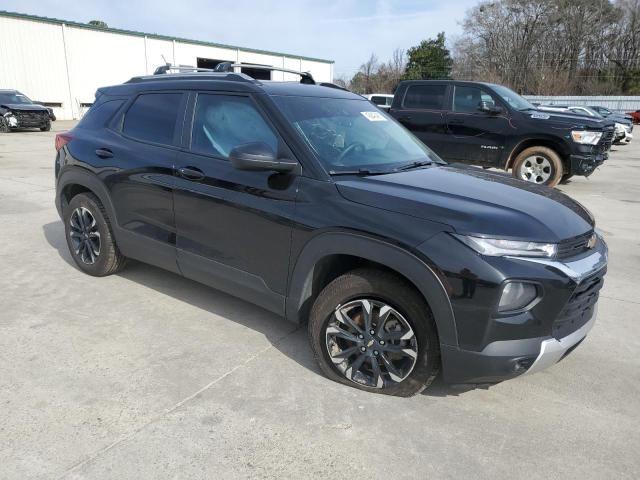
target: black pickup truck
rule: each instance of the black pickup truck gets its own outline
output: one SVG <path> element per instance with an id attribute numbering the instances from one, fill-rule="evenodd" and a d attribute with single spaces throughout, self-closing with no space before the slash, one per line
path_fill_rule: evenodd
<path id="1" fill-rule="evenodd" d="M 51 127 L 52 112 L 45 106 L 33 103 L 27 96 L 15 90 L 0 90 L 0 132 L 9 132 L 14 129 L 31 128 L 38 128 L 42 131 L 49 131 Z"/>
<path id="2" fill-rule="evenodd" d="M 405 81 L 400 83 L 396 91 L 390 113 L 421 140 L 445 160 L 510 170 L 515 177 L 534 183 L 552 186 L 575 175 L 588 176 L 607 159 L 614 132 L 614 124 L 611 120 L 591 118 L 575 114 L 541 111 L 525 99 L 506 87 L 489 83 L 444 80 L 440 81 Z"/>

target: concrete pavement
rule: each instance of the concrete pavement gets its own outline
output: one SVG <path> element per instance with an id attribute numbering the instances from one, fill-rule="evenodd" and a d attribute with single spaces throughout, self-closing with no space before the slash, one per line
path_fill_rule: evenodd
<path id="1" fill-rule="evenodd" d="M 313 361 L 304 330 L 243 301 L 150 266 L 133 263 L 119 275 L 98 279 L 81 274 L 72 264 L 53 202 L 54 132 L 18 132 L 0 136 L 0 478 L 135 479 L 266 478 L 521 478 L 632 479 L 640 472 L 640 294 L 640 140 L 614 149 L 610 160 L 588 180 L 580 177 L 559 188 L 591 209 L 610 246 L 610 265 L 600 303 L 598 323 L 585 342 L 561 363 L 544 372 L 483 389 L 463 390 L 438 383 L 421 395 L 407 400 L 365 393 L 333 383 L 322 376 Z M 54 130 L 69 128 L 69 122 L 55 122 Z"/>

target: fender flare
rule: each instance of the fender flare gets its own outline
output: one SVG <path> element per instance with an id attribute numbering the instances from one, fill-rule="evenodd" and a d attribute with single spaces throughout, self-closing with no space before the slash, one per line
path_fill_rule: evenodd
<path id="1" fill-rule="evenodd" d="M 62 216 L 63 196 L 64 189 L 70 185 L 79 185 L 89 190 L 96 195 L 107 211 L 109 217 L 112 221 L 112 225 L 119 227 L 114 207 L 106 187 L 95 174 L 82 168 L 74 166 L 68 166 L 61 170 L 57 181 L 56 198 L 56 205 L 61 216 Z"/>
<path id="2" fill-rule="evenodd" d="M 457 345 L 457 336 L 453 311 L 449 298 L 443 285 L 435 271 L 427 262 L 399 246 L 374 238 L 359 234 L 343 232 L 327 232 L 310 239 L 299 255 L 290 275 L 289 290 L 286 300 L 285 313 L 287 319 L 296 323 L 301 323 L 300 313 L 305 303 L 310 298 L 314 269 L 320 260 L 330 255 L 350 255 L 372 261 L 387 267 L 405 277 L 417 288 L 431 308 L 441 344 Z"/>

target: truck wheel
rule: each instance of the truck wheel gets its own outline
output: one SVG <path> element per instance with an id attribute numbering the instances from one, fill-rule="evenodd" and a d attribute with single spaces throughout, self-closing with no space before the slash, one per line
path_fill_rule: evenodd
<path id="1" fill-rule="evenodd" d="M 524 149 L 516 158 L 513 164 L 512 173 L 514 177 L 533 183 L 546 185 L 552 187 L 556 185 L 562 177 L 563 173 L 563 167 L 562 162 L 558 154 L 550 148 L 539 146 Z"/>
<path id="2" fill-rule="evenodd" d="M 44 132 L 52 130 L 51 129 L 51 123 L 49 122 L 48 124 L 43 127 L 40 128 L 40 130 Z"/>
<path id="3" fill-rule="evenodd" d="M 327 285 L 314 302 L 310 315 L 308 329 L 310 341 L 315 357 L 323 373 L 332 380 L 363 390 L 385 394 L 406 397 L 414 395 L 428 387 L 437 375 L 439 364 L 439 343 L 434 322 L 428 306 L 420 294 L 404 281 L 392 273 L 369 268 L 349 272 L 337 278 Z"/>
<path id="4" fill-rule="evenodd" d="M 6 120 L 1 115 L 0 118 L 0 133 L 8 133 L 10 132 L 10 128 Z"/>
<path id="5" fill-rule="evenodd" d="M 83 193 L 73 197 L 64 211 L 65 234 L 69 250 L 76 264 L 83 272 L 93 276 L 106 276 L 117 272 L 123 268 L 126 258 L 120 253 L 113 236 L 111 225 L 104 207 L 95 195 L 88 193 Z"/>

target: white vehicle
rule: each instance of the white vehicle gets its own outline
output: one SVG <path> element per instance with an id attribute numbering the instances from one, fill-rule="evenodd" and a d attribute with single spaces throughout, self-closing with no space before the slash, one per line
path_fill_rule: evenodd
<path id="1" fill-rule="evenodd" d="M 381 94 L 375 93 L 377 94 L 370 94 L 363 96 L 373 103 L 379 108 L 383 110 L 388 112 L 391 106 L 393 101 L 394 95 L 390 94 Z"/>
<path id="2" fill-rule="evenodd" d="M 593 117 L 602 118 L 606 118 L 594 109 L 590 107 L 582 106 L 556 105 L 541 105 L 537 107 L 540 110 L 562 112 L 573 113 Z M 615 124 L 615 130 L 613 142 L 615 144 L 628 144 L 633 138 L 633 125 L 631 121 L 624 123 L 611 119 Z"/>

